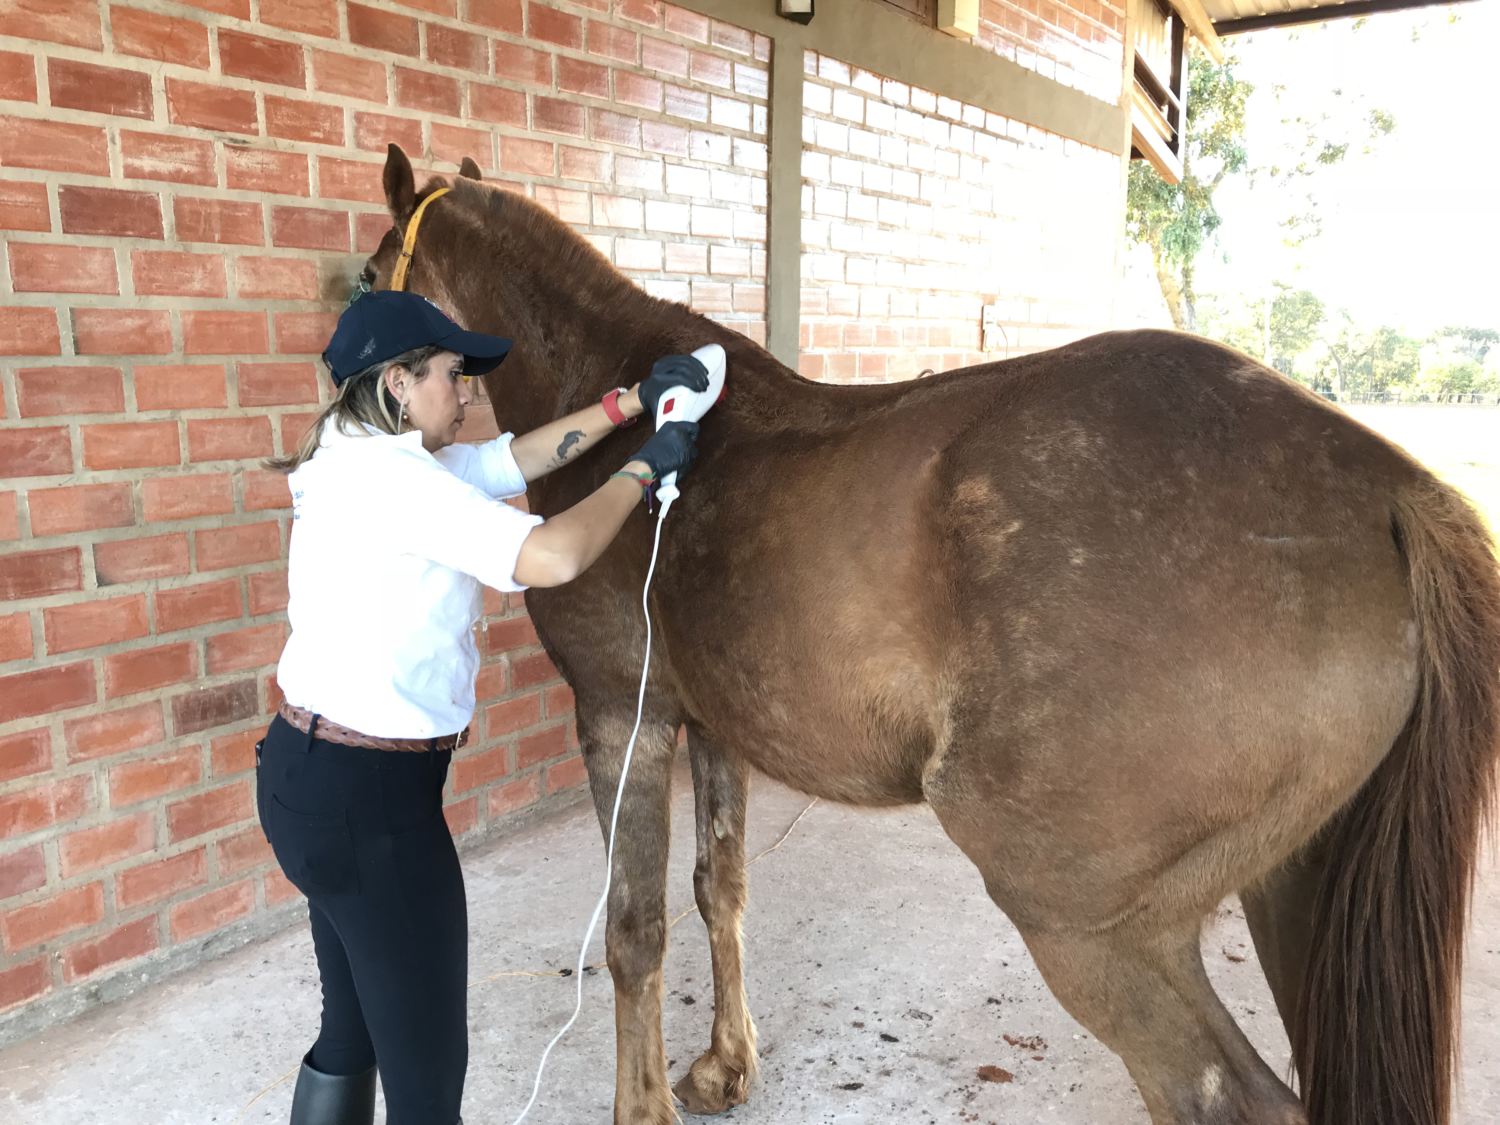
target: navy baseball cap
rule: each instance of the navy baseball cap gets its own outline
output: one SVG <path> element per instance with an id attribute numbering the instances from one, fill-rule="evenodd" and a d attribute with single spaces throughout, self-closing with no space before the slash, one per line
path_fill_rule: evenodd
<path id="1" fill-rule="evenodd" d="M 435 345 L 464 356 L 464 374 L 484 374 L 499 365 L 511 348 L 512 340 L 463 330 L 426 297 L 404 291 L 382 290 L 368 293 L 355 300 L 342 313 L 323 356 L 336 386 L 357 373 L 419 347 Z"/>

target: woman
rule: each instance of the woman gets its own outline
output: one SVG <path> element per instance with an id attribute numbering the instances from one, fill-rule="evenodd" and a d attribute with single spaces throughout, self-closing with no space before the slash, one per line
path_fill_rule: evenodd
<path id="1" fill-rule="evenodd" d="M 257 797 L 262 826 L 288 879 L 306 895 L 323 996 L 321 1032 L 303 1061 L 293 1100 L 292 1125 L 371 1125 L 377 1062 L 391 1125 L 455 1125 L 466 1068 L 467 919 L 463 879 L 440 799 L 448 765 L 473 714 L 478 653 L 471 631 L 481 612 L 481 583 L 506 592 L 562 584 L 582 573 L 605 550 L 653 479 L 692 464 L 697 425 L 671 422 L 649 438 L 634 459 L 582 502 L 546 522 L 499 501 L 525 492 L 526 483 L 575 459 L 615 428 L 646 412 L 673 386 L 706 387 L 706 371 L 692 356 L 666 357 L 640 385 L 518 438 L 507 434 L 479 447 L 454 444 L 471 396 L 465 377 L 494 369 L 511 347 L 508 340 L 463 331 L 427 299 L 388 290 L 363 296 L 342 314 L 324 357 L 338 392 L 295 455 L 268 464 L 289 473 L 294 518 L 288 564 L 291 633 L 276 673 L 285 701 L 257 749 Z"/>

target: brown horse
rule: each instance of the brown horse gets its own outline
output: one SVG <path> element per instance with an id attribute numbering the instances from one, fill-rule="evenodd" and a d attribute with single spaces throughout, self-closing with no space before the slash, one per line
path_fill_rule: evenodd
<path id="1" fill-rule="evenodd" d="M 717 341 L 729 352 L 729 393 L 703 423 L 700 458 L 667 525 L 652 609 L 658 628 L 642 733 L 623 806 L 606 935 L 617 1021 L 617 1124 L 664 1125 L 676 1118 L 660 1030 L 670 769 L 678 727 L 686 725 L 697 805 L 696 897 L 710 935 L 716 999 L 711 1044 L 675 1088 L 690 1112 L 714 1112 L 745 1100 L 756 1070 L 756 1038 L 740 973 L 748 767 L 822 798 L 871 806 L 927 801 L 1021 933 L 1056 998 L 1126 1062 L 1156 1125 L 1441 1125 L 1449 1116 L 1464 920 L 1500 745 L 1500 585 L 1490 539 L 1467 503 L 1404 454 L 1304 389 L 1231 350 L 1185 335 L 1152 331 L 1103 334 L 1056 350 L 904 384 L 850 387 L 803 381 L 747 338 L 636 288 L 576 233 L 522 196 L 482 184 L 469 161 L 421 225 L 411 283 L 473 328 L 513 336 L 516 349 L 487 385 L 502 425 L 519 432 L 596 401 L 610 387 L 635 381 L 655 357 Z M 643 508 L 597 565 L 568 587 L 526 595 L 542 642 L 576 693 L 579 729 L 595 802 L 606 823 L 634 710 L 644 635 L 639 606 L 652 522 Z M 1234 891 L 1244 895 L 1257 949 L 1293 1042 L 1302 1101 L 1260 1060 L 1209 985 L 1199 953 L 1201 921 Z M 589 493 L 640 444 L 639 431 L 614 435 L 594 455 L 532 488 L 532 510 L 551 516 Z M 394 229 L 365 268 L 384 285 L 418 196 L 408 160 L 393 146 L 384 174 Z"/>

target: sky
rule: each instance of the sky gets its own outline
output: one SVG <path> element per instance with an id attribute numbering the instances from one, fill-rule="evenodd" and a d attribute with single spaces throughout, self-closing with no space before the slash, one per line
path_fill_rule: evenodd
<path id="1" fill-rule="evenodd" d="M 1323 218 L 1322 234 L 1296 248 L 1284 247 L 1278 224 L 1289 208 L 1285 194 L 1239 179 L 1225 182 L 1216 197 L 1224 222 L 1218 241 L 1199 260 L 1200 291 L 1256 294 L 1277 281 L 1312 289 L 1332 311 L 1345 307 L 1359 325 L 1387 325 L 1419 337 L 1450 323 L 1500 329 L 1500 54 L 1500 0 L 1476 1 L 1231 38 L 1225 43 L 1241 62 L 1237 73 L 1257 86 L 1247 113 L 1246 141 L 1254 164 L 1287 146 L 1286 106 L 1315 115 L 1325 109 L 1344 121 L 1361 119 L 1373 107 L 1394 115 L 1395 131 L 1376 140 L 1368 155 L 1353 147 L 1343 163 L 1319 170 L 1306 184 Z M 1281 106 L 1271 91 L 1284 85 Z"/>

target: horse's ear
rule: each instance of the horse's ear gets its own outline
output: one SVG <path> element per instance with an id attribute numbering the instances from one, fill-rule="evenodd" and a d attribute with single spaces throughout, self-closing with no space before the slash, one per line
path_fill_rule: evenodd
<path id="1" fill-rule="evenodd" d="M 393 143 L 388 146 L 387 162 L 383 174 L 383 185 L 387 203 L 393 219 L 398 223 L 404 222 L 415 209 L 415 189 L 413 169 L 407 156 L 399 146 Z"/>
<path id="2" fill-rule="evenodd" d="M 465 156 L 462 160 L 459 171 L 460 176 L 478 181 L 482 179 L 482 174 L 480 169 L 476 162 L 469 156 Z"/>

